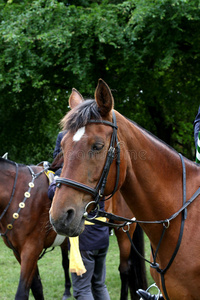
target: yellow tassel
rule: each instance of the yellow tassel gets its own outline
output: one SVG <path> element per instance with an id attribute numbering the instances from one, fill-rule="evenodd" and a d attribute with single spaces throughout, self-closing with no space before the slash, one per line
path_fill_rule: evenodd
<path id="1" fill-rule="evenodd" d="M 78 236 L 76 237 L 69 237 L 70 245 L 70 255 L 69 268 L 70 272 L 75 273 L 79 276 L 80 276 L 86 272 L 85 266 L 84 266 L 80 252 L 79 247 L 79 238 Z"/>
<path id="2" fill-rule="evenodd" d="M 79 276 L 80 276 L 86 272 L 87 271 L 83 263 L 79 248 L 79 238 L 78 236 L 76 237 L 69 237 L 70 245 L 70 251 L 69 268 L 70 272 L 75 273 Z M 104 217 L 98 217 L 97 220 L 102 220 L 100 221 L 106 222 L 106 218 Z M 94 225 L 94 223 L 92 223 L 86 220 L 85 223 L 85 225 Z"/>

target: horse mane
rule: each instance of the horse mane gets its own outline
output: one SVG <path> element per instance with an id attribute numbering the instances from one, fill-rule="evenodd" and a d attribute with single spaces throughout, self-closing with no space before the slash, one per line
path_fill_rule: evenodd
<path id="1" fill-rule="evenodd" d="M 5 158 L 0 157 L 0 163 L 2 163 L 6 162 L 10 164 L 15 165 L 15 162 L 12 161 L 8 159 L 3 159 Z"/>
<path id="2" fill-rule="evenodd" d="M 0 157 L 0 163 L 8 163 L 13 165 L 17 165 L 16 164 L 15 162 L 8 159 L 3 159 L 5 158 Z M 18 166 L 26 166 L 24 164 L 20 164 L 19 162 Z"/>
<path id="3" fill-rule="evenodd" d="M 102 119 L 100 114 L 99 111 L 96 101 L 92 99 L 88 99 L 83 102 L 67 113 L 63 118 L 60 123 L 62 128 L 62 130 L 69 130 L 73 132 L 77 131 L 80 128 L 85 126 L 91 119 L 100 120 Z"/>

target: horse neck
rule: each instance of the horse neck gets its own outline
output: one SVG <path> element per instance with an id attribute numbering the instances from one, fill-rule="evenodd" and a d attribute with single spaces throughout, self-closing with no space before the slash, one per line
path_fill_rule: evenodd
<path id="1" fill-rule="evenodd" d="M 8 204 L 10 199 L 13 187 L 16 174 L 16 168 L 14 164 L 10 163 L 5 160 L 1 159 L 0 162 L 0 214 L 1 214 Z"/>
<path id="2" fill-rule="evenodd" d="M 38 215 L 39 213 L 39 209 L 43 210 L 45 205 L 48 212 L 48 205 L 50 205 L 50 201 L 47 196 L 48 184 L 48 180 L 44 173 L 37 177 L 37 178 L 34 182 L 34 188 L 30 189 L 29 184 L 32 180 L 32 176 L 30 171 L 27 166 L 23 165 L 18 165 L 18 172 L 16 177 L 17 168 L 14 164 L 7 162 L 2 163 L 0 160 L 0 216 L 9 203 L 9 207 L 4 216 L 0 221 L 0 225 L 5 223 L 7 226 L 7 218 L 10 218 L 10 214 L 18 210 L 20 202 L 24 199 L 25 195 L 24 193 L 30 190 L 30 193 L 31 197 L 26 199 L 26 212 L 31 210 L 32 205 L 38 206 Z M 32 170 L 36 174 L 42 171 L 42 168 L 37 166 L 31 166 Z M 14 191 L 14 197 L 11 196 Z"/>
<path id="3" fill-rule="evenodd" d="M 118 120 L 119 134 L 119 138 L 123 146 L 122 147 L 123 155 L 125 155 L 126 167 L 126 173 L 125 180 L 122 186 L 122 193 L 125 198 L 127 203 L 133 212 L 136 218 L 144 220 L 155 220 L 168 218 L 173 213 L 180 207 L 180 202 L 176 201 L 182 197 L 182 167 L 180 158 L 178 154 L 168 146 L 163 143 L 140 128 L 136 125 L 123 118 Z"/>
<path id="4" fill-rule="evenodd" d="M 28 182 L 32 180 L 31 179 L 30 172 L 27 167 L 23 165 L 19 165 L 9 161 L 4 160 L 3 162 L 1 159 L 0 164 L 0 214 L 2 209 L 6 209 L 5 208 L 8 204 L 11 198 L 14 198 L 13 199 L 11 203 L 16 202 L 17 195 L 20 190 L 22 191 L 21 196 L 22 199 L 20 201 L 23 199 L 23 194 L 27 189 L 28 191 Z M 14 194 L 13 197 L 12 197 L 12 193 Z"/>

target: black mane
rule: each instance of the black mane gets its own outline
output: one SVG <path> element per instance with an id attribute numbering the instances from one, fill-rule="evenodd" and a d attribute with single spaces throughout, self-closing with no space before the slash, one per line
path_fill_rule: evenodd
<path id="1" fill-rule="evenodd" d="M 1 157 L 0 158 L 0 163 L 6 162 L 11 164 L 14 165 L 16 164 L 14 162 L 7 159 L 5 159 Z"/>
<path id="2" fill-rule="evenodd" d="M 89 99 L 91 100 L 86 100 L 82 103 L 77 106 L 69 112 L 66 115 L 61 121 L 61 125 L 63 130 L 70 130 L 74 132 L 78 130 L 80 128 L 85 126 L 91 119 L 100 120 L 102 119 L 100 114 L 98 108 L 96 101 Z"/>
<path id="3" fill-rule="evenodd" d="M 0 163 L 7 163 L 12 165 L 16 165 L 16 163 L 15 162 L 8 159 L 3 159 L 5 158 L 0 157 Z M 26 166 L 24 164 L 18 163 L 17 162 L 18 166 Z"/>

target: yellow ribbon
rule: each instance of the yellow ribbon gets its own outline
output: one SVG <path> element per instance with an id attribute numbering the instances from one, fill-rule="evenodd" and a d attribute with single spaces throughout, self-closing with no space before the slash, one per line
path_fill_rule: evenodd
<path id="1" fill-rule="evenodd" d="M 85 266 L 84 266 L 80 252 L 79 247 L 79 240 L 78 236 L 76 237 L 69 237 L 70 245 L 70 251 L 69 268 L 70 272 L 75 273 L 79 276 L 80 276 L 86 272 Z"/>
<path id="2" fill-rule="evenodd" d="M 83 263 L 79 248 L 79 238 L 78 236 L 76 237 L 69 237 L 70 245 L 70 253 L 69 264 L 69 268 L 70 272 L 75 273 L 79 276 L 80 276 L 86 272 L 87 271 Z M 99 217 L 95 219 L 105 222 L 106 222 L 106 218 L 104 217 Z M 85 225 L 94 225 L 94 223 L 92 223 L 86 220 L 85 223 Z"/>
<path id="3" fill-rule="evenodd" d="M 54 174 L 55 174 L 53 171 L 49 170 L 47 171 L 45 171 L 45 173 L 47 177 L 49 180 L 49 185 L 53 182 L 54 178 Z"/>
<path id="4" fill-rule="evenodd" d="M 98 217 L 96 218 L 94 219 L 96 220 L 100 220 L 98 221 L 106 222 L 106 217 Z M 95 224 L 89 221 L 85 220 L 85 225 L 93 225 Z"/>

